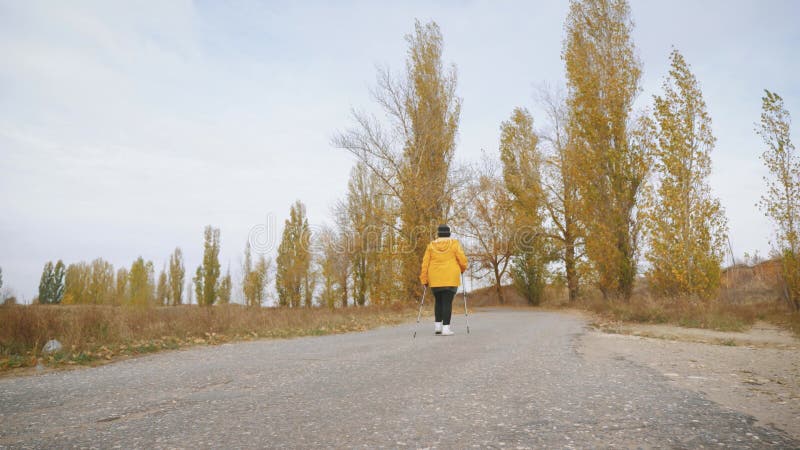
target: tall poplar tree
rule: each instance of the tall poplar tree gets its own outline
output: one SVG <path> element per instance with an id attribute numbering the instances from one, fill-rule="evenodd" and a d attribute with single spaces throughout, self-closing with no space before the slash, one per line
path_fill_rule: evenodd
<path id="1" fill-rule="evenodd" d="M 570 137 L 574 142 L 571 152 L 577 190 L 581 201 L 580 215 L 586 232 L 586 251 L 596 273 L 599 287 L 605 297 L 611 296 L 629 298 L 636 277 L 639 227 L 636 215 L 641 195 L 641 189 L 649 171 L 648 147 L 646 141 L 637 138 L 631 118 L 632 105 L 639 90 L 641 63 L 637 57 L 631 35 L 633 27 L 628 2 L 624 0 L 572 0 L 565 26 L 566 34 L 562 56 L 566 64 Z"/>
<path id="2" fill-rule="evenodd" d="M 68 265 L 65 272 L 63 304 L 80 304 L 89 303 L 89 289 L 91 273 L 90 267 L 86 262 L 82 262 L 72 263 Z"/>
<path id="3" fill-rule="evenodd" d="M 769 172 L 769 176 L 763 178 L 767 185 L 767 193 L 762 196 L 759 205 L 763 212 L 774 222 L 776 229 L 773 244 L 781 256 L 783 277 L 786 284 L 784 295 L 791 306 L 796 310 L 800 310 L 800 235 L 800 161 L 790 137 L 791 117 L 789 111 L 785 108 L 783 100 L 778 94 L 765 90 L 765 94 L 762 98 L 762 110 L 760 123 L 755 130 L 767 146 L 761 157 Z"/>
<path id="4" fill-rule="evenodd" d="M 211 306 L 217 301 L 220 275 L 220 264 L 218 259 L 220 248 L 220 230 L 209 225 L 204 229 L 204 252 L 202 265 L 197 268 L 194 280 L 198 304 L 204 306 Z"/>
<path id="5" fill-rule="evenodd" d="M 159 275 L 156 287 L 156 296 L 155 300 L 156 304 L 160 306 L 164 306 L 169 305 L 169 292 L 168 277 L 167 273 L 166 268 L 163 268 Z"/>
<path id="6" fill-rule="evenodd" d="M 500 129 L 500 158 L 502 162 L 503 177 L 506 187 L 514 198 L 514 206 L 518 216 L 524 216 L 526 222 L 538 224 L 541 222 L 541 213 L 544 207 L 544 198 L 541 180 L 541 172 L 542 156 L 537 148 L 539 140 L 533 129 L 533 119 L 530 113 L 524 108 L 515 108 L 509 120 L 502 122 Z"/>
<path id="7" fill-rule="evenodd" d="M 416 22 L 414 34 L 406 37 L 409 46 L 406 73 L 407 83 L 404 107 L 411 133 L 403 149 L 399 177 L 400 183 L 403 187 L 400 206 L 401 232 L 403 256 L 402 277 L 405 295 L 409 298 L 416 298 L 420 287 L 418 281 L 420 262 L 436 225 L 447 221 L 452 198 L 447 185 L 447 178 L 454 151 L 462 100 L 455 95 L 457 78 L 454 65 L 447 70 L 442 63 L 443 37 L 437 24 L 432 22 L 427 24 Z"/>
<path id="8" fill-rule="evenodd" d="M 50 287 L 53 271 L 53 265 L 52 261 L 48 261 L 43 268 L 38 291 L 38 302 L 41 304 L 48 304 L 57 303 L 53 300 L 53 296 L 50 291 Z"/>
<path id="9" fill-rule="evenodd" d="M 230 304 L 231 300 L 232 288 L 232 279 L 230 271 L 230 267 L 228 266 L 226 273 L 221 279 L 219 283 L 218 295 L 218 299 L 219 303 L 225 305 Z"/>
<path id="10" fill-rule="evenodd" d="M 242 292 L 246 306 L 261 306 L 266 299 L 266 286 L 269 280 L 269 272 L 271 264 L 271 260 L 266 259 L 262 253 L 253 264 L 250 242 L 248 241 L 245 248 L 245 257 L 242 268 Z"/>
<path id="11" fill-rule="evenodd" d="M 202 266 L 198 266 L 195 271 L 195 275 L 192 280 L 194 287 L 194 293 L 197 300 L 199 306 L 204 305 L 204 283 Z"/>
<path id="12" fill-rule="evenodd" d="M 538 100 L 545 113 L 547 124 L 546 130 L 540 133 L 540 140 L 543 144 L 542 182 L 546 217 L 551 225 L 546 234 L 554 244 L 554 255 L 563 262 L 569 300 L 574 302 L 578 298 L 580 279 L 580 266 L 583 259 L 584 244 L 582 231 L 579 220 L 580 204 L 575 180 L 578 175 L 573 168 L 574 163 L 570 157 L 572 141 L 569 135 L 569 116 L 567 106 L 561 91 L 541 88 L 537 96 Z M 535 264 L 535 260 L 529 264 Z"/>
<path id="13" fill-rule="evenodd" d="M 302 305 L 311 306 L 314 286 L 311 270 L 310 231 L 303 202 L 297 201 L 290 209 L 290 217 L 285 221 L 281 242 L 279 246 L 276 262 L 276 287 L 278 294 L 279 306 L 285 306 L 298 307 Z"/>
<path id="14" fill-rule="evenodd" d="M 347 236 L 336 229 L 326 227 L 321 230 L 316 239 L 319 249 L 317 256 L 318 265 L 321 279 L 321 289 L 319 294 L 320 304 L 329 308 L 333 309 L 342 298 L 346 298 L 348 289 L 348 279 L 350 263 L 347 247 Z M 345 302 L 342 306 L 347 306 Z"/>
<path id="15" fill-rule="evenodd" d="M 89 268 L 89 277 L 87 289 L 87 298 L 83 300 L 84 303 L 97 304 L 110 304 L 114 303 L 115 291 L 114 268 L 112 264 L 100 258 L 93 260 Z"/>
<path id="16" fill-rule="evenodd" d="M 393 294 L 399 277 L 396 270 L 392 270 L 392 260 L 387 257 L 392 243 L 394 217 L 391 212 L 393 200 L 388 194 L 388 188 L 360 161 L 351 171 L 346 200 L 336 207 L 337 224 L 345 244 L 341 250 L 347 254 L 350 262 L 339 274 L 349 276 L 352 280 L 352 296 L 355 304 L 364 305 L 368 301 L 373 304 L 383 302 Z M 342 305 L 347 306 L 347 288 L 340 292 Z M 339 285 L 348 286 L 344 280 L 339 280 Z"/>
<path id="17" fill-rule="evenodd" d="M 515 108 L 510 118 L 501 124 L 500 157 L 503 167 L 503 178 L 505 186 L 513 200 L 509 206 L 514 218 L 513 251 L 514 255 L 511 273 L 516 288 L 531 304 L 536 305 L 541 301 L 547 275 L 547 266 L 553 258 L 552 245 L 546 237 L 548 233 L 544 225 L 544 217 L 547 210 L 547 199 L 542 176 L 544 158 L 539 148 L 539 138 L 533 128 L 533 117 L 525 108 Z"/>
<path id="18" fill-rule="evenodd" d="M 168 274 L 169 304 L 172 305 L 180 305 L 182 301 L 185 277 L 185 270 L 183 261 L 182 250 L 177 246 L 169 259 Z"/>
<path id="19" fill-rule="evenodd" d="M 40 281 L 38 300 L 39 304 L 54 304 L 61 303 L 64 295 L 66 269 L 64 263 L 59 259 L 54 266 L 51 261 L 45 264 Z"/>
<path id="20" fill-rule="evenodd" d="M 649 248 L 645 256 L 650 264 L 648 277 L 654 290 L 666 295 L 693 295 L 709 299 L 719 286 L 727 229 L 724 212 L 718 199 L 712 196 L 708 180 L 711 170 L 710 154 L 716 142 L 711 129 L 711 123 L 701 91 L 696 80 L 684 58 L 676 49 L 671 52 L 671 69 L 663 84 L 664 96 L 655 96 L 655 116 L 657 128 L 657 145 L 654 152 L 654 168 L 658 178 L 655 196 L 648 203 L 645 222 Z"/>
<path id="21" fill-rule="evenodd" d="M 128 268 L 122 267 L 117 270 L 116 275 L 116 280 L 114 300 L 114 304 L 122 304 L 126 302 L 128 297 L 129 277 Z"/>
<path id="22" fill-rule="evenodd" d="M 250 280 L 250 275 L 253 271 L 253 267 L 251 247 L 249 239 L 246 242 L 244 254 L 244 259 L 242 265 L 242 276 L 241 285 L 243 298 L 246 305 L 253 306 L 254 301 L 253 300 L 254 294 L 252 293 L 253 289 L 251 287 L 252 283 Z"/>
<path id="23" fill-rule="evenodd" d="M 193 289 L 194 284 L 193 280 L 188 280 L 186 286 L 187 302 L 188 306 L 193 304 Z"/>
<path id="24" fill-rule="evenodd" d="M 155 284 L 154 279 L 154 268 L 151 261 L 146 262 L 140 255 L 132 264 L 128 276 L 128 285 L 129 303 L 134 306 L 143 307 L 154 305 Z"/>
<path id="25" fill-rule="evenodd" d="M 404 297 L 410 300 L 422 291 L 418 281 L 419 265 L 427 244 L 434 233 L 436 225 L 448 219 L 452 205 L 452 184 L 448 180 L 460 116 L 461 100 L 455 93 L 457 82 L 455 66 L 445 67 L 442 62 L 443 39 L 439 26 L 435 22 L 423 23 L 416 21 L 414 33 L 406 36 L 408 50 L 404 77 L 397 81 L 387 70 L 379 73 L 378 88 L 373 93 L 376 101 L 384 111 L 388 122 L 383 128 L 376 118 L 357 112 L 353 114 L 358 127 L 339 135 L 334 141 L 335 145 L 350 151 L 384 183 L 397 201 L 396 223 L 401 264 L 400 277 Z"/>

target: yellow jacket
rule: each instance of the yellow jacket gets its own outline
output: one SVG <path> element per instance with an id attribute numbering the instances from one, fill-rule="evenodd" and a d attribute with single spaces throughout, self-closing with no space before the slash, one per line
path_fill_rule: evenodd
<path id="1" fill-rule="evenodd" d="M 466 270 L 467 266 L 467 259 L 459 242 L 455 239 L 440 237 L 430 243 L 427 247 L 422 263 L 420 277 L 420 281 L 430 287 L 456 287 L 460 286 L 460 274 Z"/>

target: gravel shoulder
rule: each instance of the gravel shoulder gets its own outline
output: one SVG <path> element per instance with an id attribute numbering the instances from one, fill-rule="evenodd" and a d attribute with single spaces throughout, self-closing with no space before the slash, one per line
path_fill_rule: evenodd
<path id="1" fill-rule="evenodd" d="M 582 336 L 579 351 L 588 360 L 616 359 L 629 361 L 652 369 L 662 374 L 673 385 L 703 394 L 709 399 L 725 407 L 754 416 L 760 425 L 783 430 L 796 439 L 800 439 L 800 341 L 789 333 L 769 324 L 759 323 L 749 331 L 740 333 L 681 328 L 676 326 L 631 324 L 600 327 L 606 331 L 592 330 Z"/>

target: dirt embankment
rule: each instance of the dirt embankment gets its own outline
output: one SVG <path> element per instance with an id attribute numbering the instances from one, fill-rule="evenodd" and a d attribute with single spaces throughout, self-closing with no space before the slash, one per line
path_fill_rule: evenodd
<path id="1" fill-rule="evenodd" d="M 580 351 L 587 358 L 622 358 L 661 372 L 670 382 L 682 387 L 703 393 L 711 400 L 724 406 L 754 416 L 762 426 L 774 426 L 800 440 L 800 341 L 790 333 L 775 326 L 759 322 L 749 331 L 740 333 L 681 328 L 676 326 L 631 324 L 599 327 L 587 333 L 581 341 Z"/>

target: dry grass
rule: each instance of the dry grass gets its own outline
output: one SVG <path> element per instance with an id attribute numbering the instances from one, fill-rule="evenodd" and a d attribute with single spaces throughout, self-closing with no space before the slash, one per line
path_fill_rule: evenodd
<path id="1" fill-rule="evenodd" d="M 496 293 L 493 286 L 489 286 L 476 289 L 467 293 L 468 307 L 478 307 L 499 306 L 500 304 Z M 527 300 L 519 294 L 513 286 L 507 285 L 501 287 L 506 302 L 501 306 L 528 306 Z M 462 291 L 459 292 L 454 300 L 454 304 L 463 305 Z"/>
<path id="2" fill-rule="evenodd" d="M 604 300 L 600 292 L 586 286 L 582 287 L 581 299 L 573 304 L 568 302 L 566 289 L 548 285 L 541 306 L 551 308 L 579 308 L 593 312 L 608 321 L 661 324 L 672 324 L 690 328 L 701 328 L 722 331 L 744 331 L 760 319 L 783 327 L 800 337 L 800 312 L 792 311 L 781 296 L 780 263 L 771 259 L 753 267 L 739 266 L 726 269 L 723 274 L 722 286 L 716 299 L 703 301 L 690 298 L 660 298 L 653 295 L 644 279 L 638 279 L 631 300 Z M 470 294 L 470 306 L 500 306 L 493 288 L 480 288 Z M 504 306 L 526 306 L 527 302 L 510 286 L 502 286 L 506 301 Z"/>
<path id="3" fill-rule="evenodd" d="M 280 338 L 359 331 L 382 325 L 400 323 L 416 315 L 414 308 L 400 306 L 392 308 L 367 307 L 330 310 L 318 308 L 298 309 L 250 308 L 234 305 L 205 308 L 190 306 L 147 308 L 137 308 L 106 306 L 15 306 L 0 306 L 0 371 L 20 367 L 32 366 L 40 362 L 49 365 L 76 364 L 89 364 L 120 357 L 201 344 L 215 344 L 229 341 L 262 338 Z M 56 354 L 41 355 L 42 346 L 50 339 L 59 339 L 64 349 Z"/>
<path id="4" fill-rule="evenodd" d="M 493 286 L 479 288 L 467 293 L 469 306 L 472 307 L 490 307 L 494 306 L 525 307 L 531 306 L 525 297 L 520 294 L 513 285 L 505 285 L 501 287 L 505 302 L 501 305 Z M 543 295 L 540 306 L 557 307 L 566 302 L 566 290 L 546 285 Z M 453 304 L 463 304 L 462 294 L 460 290 Z"/>
<path id="5" fill-rule="evenodd" d="M 691 328 L 701 328 L 722 331 L 743 331 L 750 327 L 759 317 L 759 310 L 765 306 L 758 304 L 740 305 L 726 304 L 719 302 L 701 302 L 683 298 L 667 299 L 638 298 L 634 297 L 628 301 L 612 300 L 603 300 L 598 297 L 581 300 L 576 306 L 592 311 L 605 319 L 626 322 L 661 324 L 668 323 Z"/>
<path id="6" fill-rule="evenodd" d="M 783 308 L 772 311 L 763 312 L 763 320 L 783 327 L 793 332 L 795 336 L 800 337 L 800 311 L 789 311 L 788 308 Z"/>
<path id="7" fill-rule="evenodd" d="M 751 280 L 746 283 L 725 285 L 720 291 L 717 298 L 709 300 L 682 297 L 674 298 L 666 298 L 653 296 L 644 282 L 639 282 L 631 300 L 603 300 L 599 292 L 587 292 L 577 304 L 571 305 L 594 312 L 607 320 L 638 323 L 671 324 L 689 328 L 699 328 L 720 331 L 746 331 L 757 321 L 764 321 L 779 325 L 792 331 L 800 337 L 800 313 L 792 311 L 785 302 L 781 301 L 775 286 L 756 280 Z"/>

